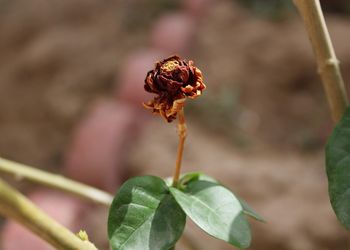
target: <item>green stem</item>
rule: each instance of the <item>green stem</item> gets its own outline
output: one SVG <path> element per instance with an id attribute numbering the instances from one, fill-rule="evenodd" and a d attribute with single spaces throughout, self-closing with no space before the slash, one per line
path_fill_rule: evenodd
<path id="1" fill-rule="evenodd" d="M 312 45 L 317 61 L 318 67 L 318 71 L 321 77 L 327 98 L 331 111 L 333 119 L 336 123 L 341 118 L 348 104 L 348 100 L 347 95 L 342 77 L 339 66 L 339 62 L 336 56 L 323 14 L 319 0 L 294 0 L 294 3 L 298 9 L 302 17 Z"/>
<path id="2" fill-rule="evenodd" d="M 60 250 L 98 250 L 90 241 L 83 241 L 74 234 L 47 215 L 43 212 L 24 196 L 0 179 L 0 214 L 15 220 L 23 225 L 56 248 Z"/>
<path id="3" fill-rule="evenodd" d="M 107 206 L 111 206 L 110 205 L 113 199 L 111 195 L 105 192 L 81 183 L 67 179 L 62 176 L 49 173 L 40 170 L 29 166 L 5 159 L 0 157 L 0 172 L 13 176 L 17 179 L 24 179 L 40 184 L 57 189 L 73 194 L 90 201 Z"/>

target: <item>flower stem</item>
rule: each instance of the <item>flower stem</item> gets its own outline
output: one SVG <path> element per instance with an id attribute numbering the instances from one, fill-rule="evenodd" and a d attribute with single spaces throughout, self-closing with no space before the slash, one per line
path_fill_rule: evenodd
<path id="1" fill-rule="evenodd" d="M 17 179 L 24 179 L 50 187 L 70 193 L 80 197 L 108 207 L 111 203 L 113 199 L 111 195 L 105 192 L 81 183 L 71 180 L 59 175 L 53 174 L 40 170 L 36 168 L 5 159 L 0 157 L 0 172 L 13 176 Z"/>
<path id="2" fill-rule="evenodd" d="M 184 144 L 186 137 L 187 133 L 187 129 L 185 121 L 185 117 L 183 107 L 178 113 L 178 123 L 177 130 L 179 137 L 179 141 L 177 154 L 176 165 L 174 174 L 173 178 L 173 182 L 172 186 L 176 187 L 178 183 L 180 175 L 181 170 L 181 166 L 183 154 Z"/>
<path id="3" fill-rule="evenodd" d="M 348 104 L 348 100 L 347 95 L 342 77 L 339 66 L 339 62 L 336 57 L 332 43 L 325 21 L 319 0 L 293 0 L 295 5 L 298 9 L 303 20 L 309 36 L 317 61 L 318 67 L 318 71 L 321 77 L 334 122 L 337 122 L 342 116 Z"/>
<path id="4" fill-rule="evenodd" d="M 74 234 L 54 220 L 37 207 L 29 200 L 27 198 L 0 179 L 0 213 L 6 217 L 13 219 L 20 223 L 37 235 L 49 243 L 57 249 L 62 250 L 98 250 L 91 242 L 82 240 Z"/>

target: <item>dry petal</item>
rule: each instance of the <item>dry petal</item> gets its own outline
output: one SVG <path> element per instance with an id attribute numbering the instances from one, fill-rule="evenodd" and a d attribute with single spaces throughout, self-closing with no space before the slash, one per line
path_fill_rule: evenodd
<path id="1" fill-rule="evenodd" d="M 204 83 L 201 71 L 195 67 L 193 61 L 186 61 L 175 55 L 156 63 L 155 68 L 147 73 L 144 87 L 147 92 L 156 94 L 154 99 L 143 104 L 148 109 L 152 110 L 152 112 L 161 116 L 168 122 L 173 121 L 176 117 L 177 113 L 184 107 L 186 97 L 193 99 L 199 96 L 206 87 Z"/>

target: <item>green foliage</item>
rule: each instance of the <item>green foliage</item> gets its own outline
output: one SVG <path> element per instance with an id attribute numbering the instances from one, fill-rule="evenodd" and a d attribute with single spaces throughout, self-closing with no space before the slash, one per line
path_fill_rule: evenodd
<path id="1" fill-rule="evenodd" d="M 350 231 L 350 108 L 348 108 L 343 117 L 336 127 L 334 129 L 326 147 L 326 164 L 329 187 L 329 193 L 332 206 L 340 222 Z"/>
<path id="2" fill-rule="evenodd" d="M 89 241 L 89 238 L 87 232 L 85 230 L 80 230 L 77 234 L 76 233 L 77 237 L 83 241 Z"/>
<path id="3" fill-rule="evenodd" d="M 170 179 L 164 181 L 158 177 L 150 176 L 136 177 L 129 180 L 121 187 L 114 200 L 110 209 L 108 225 L 108 233 L 111 246 L 113 250 L 137 249 L 142 250 L 168 250 L 173 247 L 182 234 L 185 223 L 186 214 L 201 228 L 209 234 L 240 248 L 245 248 L 250 245 L 251 237 L 250 229 L 245 214 L 263 222 L 263 219 L 244 202 L 211 177 L 198 172 L 183 174 L 177 187 L 170 187 L 171 183 Z"/>
<path id="4" fill-rule="evenodd" d="M 265 222 L 265 220 L 254 210 L 243 200 L 239 198 L 238 198 L 242 206 L 243 210 L 244 213 L 249 216 L 261 222 Z"/>
<path id="5" fill-rule="evenodd" d="M 180 175 L 179 183 L 177 188 L 181 189 L 185 188 L 186 185 L 193 181 L 202 180 L 206 180 L 212 182 L 217 183 L 219 182 L 215 179 L 200 172 L 188 172 L 190 173 L 185 173 Z M 172 177 L 169 177 L 165 179 L 165 181 L 169 187 L 170 186 L 172 185 Z"/>
<path id="6" fill-rule="evenodd" d="M 249 247 L 251 241 L 251 237 L 249 225 L 244 215 L 242 206 L 237 198 L 227 189 L 219 184 L 207 181 L 198 180 L 189 183 L 183 192 L 175 188 L 169 188 L 172 194 L 185 212 L 199 227 L 209 234 L 217 238 L 225 241 L 240 248 L 245 248 Z"/>
<path id="7" fill-rule="evenodd" d="M 179 182 L 179 188 L 184 190 L 184 186 L 188 185 L 190 182 L 202 180 L 203 181 L 207 181 L 222 185 L 223 184 L 220 184 L 218 180 L 215 179 L 200 172 L 190 172 L 192 173 L 187 173 L 182 175 Z M 241 204 L 244 213 L 249 216 L 261 222 L 265 222 L 265 220 L 258 214 L 242 199 L 235 195 Z"/>
<path id="8" fill-rule="evenodd" d="M 180 237 L 184 229 L 186 216 L 174 199 L 169 193 L 169 190 L 164 181 L 158 177 L 150 176 L 142 176 L 133 178 L 124 183 L 117 194 L 111 206 L 108 221 L 108 233 L 110 244 L 113 250 L 167 250 L 173 246 Z"/>

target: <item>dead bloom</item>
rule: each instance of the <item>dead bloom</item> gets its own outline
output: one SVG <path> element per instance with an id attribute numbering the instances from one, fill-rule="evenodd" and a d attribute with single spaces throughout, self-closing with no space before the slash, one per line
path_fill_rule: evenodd
<path id="1" fill-rule="evenodd" d="M 160 114 L 166 121 L 170 122 L 176 119 L 177 112 L 183 108 L 186 97 L 194 99 L 202 94 L 202 92 L 206 87 L 203 81 L 201 71 L 193 65 L 193 61 L 186 61 L 175 55 L 156 63 L 155 68 L 147 73 L 144 87 L 147 92 L 156 94 L 156 97 L 152 100 L 144 104 L 145 108 L 151 109 L 153 113 Z"/>

